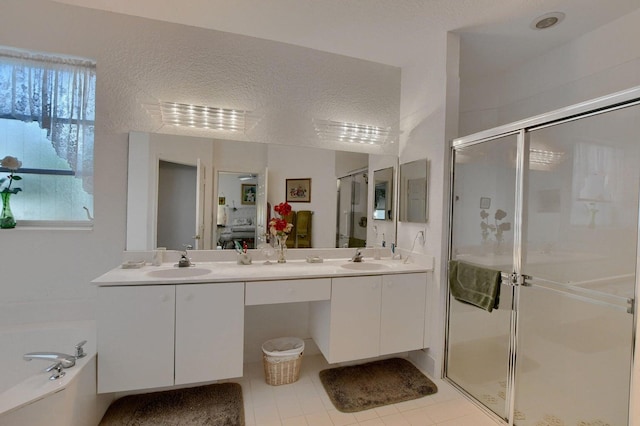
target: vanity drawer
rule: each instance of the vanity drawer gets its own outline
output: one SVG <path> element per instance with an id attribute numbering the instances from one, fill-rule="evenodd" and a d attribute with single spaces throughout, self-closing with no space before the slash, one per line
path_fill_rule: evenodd
<path id="1" fill-rule="evenodd" d="M 331 293 L 331 278 L 319 278 L 317 279 L 283 280 L 277 281 L 265 281 L 247 282 L 245 290 L 245 305 L 257 305 L 281 303 L 329 300 Z"/>

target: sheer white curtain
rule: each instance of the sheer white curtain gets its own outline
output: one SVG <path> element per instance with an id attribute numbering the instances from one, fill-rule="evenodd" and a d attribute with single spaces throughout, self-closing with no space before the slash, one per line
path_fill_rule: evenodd
<path id="1" fill-rule="evenodd" d="M 95 111 L 95 65 L 91 61 L 53 57 L 21 51 L 0 48 L 0 117 L 16 119 L 29 122 L 37 121 L 42 129 L 46 129 L 49 138 L 58 156 L 67 161 L 70 167 L 78 178 L 82 179 L 84 190 L 93 194 L 93 150 Z"/>
<path id="2" fill-rule="evenodd" d="M 591 227 L 598 225 L 614 225 L 615 218 L 619 216 L 615 214 L 615 210 L 624 199 L 624 153 L 622 149 L 607 145 L 587 142 L 577 142 L 573 148 L 574 159 L 573 163 L 572 190 L 573 195 L 571 223 L 575 225 L 583 225 L 587 224 Z"/>
<path id="3" fill-rule="evenodd" d="M 624 152 L 620 149 L 610 146 L 584 142 L 578 142 L 574 148 L 573 185 L 573 190 L 575 197 L 582 200 L 611 202 L 618 198 L 622 189 L 622 180 Z"/>

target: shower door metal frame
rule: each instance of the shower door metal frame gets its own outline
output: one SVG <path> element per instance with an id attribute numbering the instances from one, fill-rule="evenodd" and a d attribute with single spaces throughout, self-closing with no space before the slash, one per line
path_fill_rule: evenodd
<path id="1" fill-rule="evenodd" d="M 513 130 L 502 132 L 461 143 L 457 143 L 458 139 L 453 142 L 451 148 L 449 222 L 449 236 L 448 259 L 452 259 L 453 233 L 453 210 L 456 149 L 491 142 L 509 136 L 516 136 L 517 140 L 515 200 L 514 223 L 513 258 L 512 262 L 513 270 L 508 273 L 503 273 L 503 280 L 509 281 L 509 287 L 513 287 L 513 295 L 510 310 L 508 366 L 505 413 L 510 420 L 508 424 L 512 426 L 515 412 L 515 381 L 518 329 L 518 315 L 519 287 L 521 283 L 522 257 L 522 246 L 524 238 L 522 225 L 525 221 L 526 207 L 525 193 L 527 179 L 525 166 L 528 162 L 529 154 L 528 146 L 529 140 L 526 129 L 521 128 Z M 448 349 L 450 298 L 446 297 L 445 340 L 443 362 L 444 379 L 461 391 L 468 397 L 475 401 L 475 398 L 459 385 L 448 379 L 446 362 Z M 499 415 L 480 404 L 479 407 L 487 414 L 495 419 L 505 421 Z M 444 282 L 448 282 L 447 278 Z"/>
<path id="2" fill-rule="evenodd" d="M 527 201 L 526 196 L 528 184 L 529 135 L 532 131 L 629 107 L 640 105 L 640 86 L 632 88 L 505 125 L 500 126 L 453 140 L 450 145 L 450 162 L 448 242 L 448 259 L 452 259 L 453 233 L 453 214 L 456 149 L 489 142 L 503 137 L 517 135 L 516 182 L 514 225 L 513 274 L 503 274 L 503 278 L 510 279 L 513 287 L 508 360 L 508 376 L 506 392 L 506 412 L 508 417 L 505 424 L 513 426 L 515 411 L 515 391 L 518 333 L 518 311 L 520 292 L 520 286 L 525 284 L 522 273 L 523 245 L 526 240 L 524 225 L 526 223 Z M 633 420 L 633 401 L 640 398 L 639 385 L 633 379 L 636 359 L 640 351 L 636 351 L 637 340 L 638 298 L 640 287 L 640 264 L 636 263 L 635 296 L 630 302 L 633 317 L 632 324 L 631 358 L 628 412 L 629 425 Z M 449 339 L 450 296 L 447 286 L 444 328 L 445 341 L 442 362 L 443 378 L 473 401 L 475 397 L 447 377 L 447 366 Z M 504 421 L 501 417 L 478 402 L 477 406 L 493 418 Z M 447 270 L 443 270 L 443 282 L 448 282 Z M 640 219 L 638 225 L 638 238 L 640 241 Z"/>
<path id="3" fill-rule="evenodd" d="M 350 187 L 350 201 L 349 212 L 350 210 L 349 219 L 349 233 L 348 238 L 353 237 L 353 230 L 355 225 L 354 216 L 355 190 L 355 177 L 361 174 L 365 176 L 365 180 L 368 172 L 368 168 L 363 168 L 352 171 L 345 175 L 337 178 L 338 186 L 337 184 L 337 189 L 336 228 L 336 246 L 341 249 L 339 242 L 341 234 L 340 230 L 341 210 L 340 206 L 341 196 L 341 191 L 344 190 L 342 183 L 343 183 L 342 179 L 351 178 Z"/>

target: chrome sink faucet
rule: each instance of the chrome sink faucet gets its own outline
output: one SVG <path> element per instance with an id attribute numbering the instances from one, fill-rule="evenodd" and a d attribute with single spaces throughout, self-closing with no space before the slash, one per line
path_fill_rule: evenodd
<path id="1" fill-rule="evenodd" d="M 363 256 L 362 252 L 360 248 L 357 248 L 355 253 L 353 257 L 351 259 L 352 262 L 362 262 Z"/>
<path id="2" fill-rule="evenodd" d="M 188 267 L 193 266 L 188 256 L 188 250 L 192 249 L 193 248 L 190 244 L 185 244 L 183 245 L 185 249 L 178 263 L 178 267 Z"/>

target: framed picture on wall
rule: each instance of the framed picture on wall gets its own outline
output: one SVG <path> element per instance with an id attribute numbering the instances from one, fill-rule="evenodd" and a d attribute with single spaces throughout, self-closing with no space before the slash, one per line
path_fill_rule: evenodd
<path id="1" fill-rule="evenodd" d="M 256 184 L 241 184 L 241 204 L 246 205 L 255 205 L 256 197 Z"/>
<path id="2" fill-rule="evenodd" d="M 311 198 L 311 178 L 305 178 L 303 179 L 286 179 L 286 202 L 310 202 Z"/>
<path id="3" fill-rule="evenodd" d="M 480 200 L 480 208 L 483 209 L 489 209 L 491 204 L 491 198 L 487 197 L 481 197 Z"/>

